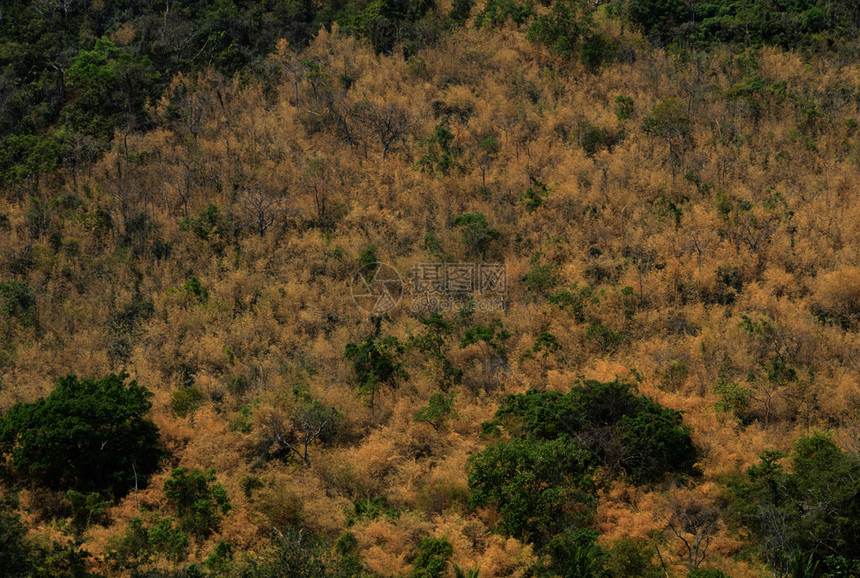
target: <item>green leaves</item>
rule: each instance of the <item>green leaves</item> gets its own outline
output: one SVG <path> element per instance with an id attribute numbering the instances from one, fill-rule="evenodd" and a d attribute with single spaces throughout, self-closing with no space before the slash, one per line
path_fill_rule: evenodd
<path id="1" fill-rule="evenodd" d="M 71 489 L 87 492 L 98 491 L 120 496 L 127 494 L 135 485 L 135 471 L 144 478 L 155 469 L 160 457 L 158 430 L 154 423 L 145 418 L 151 406 L 149 399 L 152 394 L 134 381 L 124 383 L 129 374 L 122 372 L 98 380 L 90 378 L 78 379 L 74 374 L 58 379 L 55 390 L 47 397 L 28 404 L 18 403 L 0 421 L 0 450 L 7 456 L 6 467 L 28 480 L 55 489 Z"/>
<path id="2" fill-rule="evenodd" d="M 690 472 L 695 459 L 696 453 L 689 436 L 689 431 L 681 422 L 680 412 L 662 407 L 649 398 L 636 394 L 630 385 L 622 382 L 601 383 L 593 380 L 584 382 L 567 393 L 530 391 L 524 394 L 509 396 L 504 399 L 492 423 L 505 426 L 523 436 L 539 439 L 555 439 L 565 434 L 574 437 L 587 448 L 610 473 L 625 472 L 638 482 L 656 481 L 666 472 Z"/>
<path id="3" fill-rule="evenodd" d="M 181 529 L 200 538 L 205 538 L 220 528 L 221 515 L 229 512 L 231 505 L 223 486 L 217 482 L 214 468 L 205 471 L 197 469 L 188 470 L 181 467 L 173 470 L 171 477 L 164 482 L 165 495 L 172 503 L 177 513 Z"/>
<path id="4" fill-rule="evenodd" d="M 187 556 L 188 540 L 188 535 L 174 525 L 175 520 L 171 517 L 159 517 L 153 514 L 146 525 L 141 518 L 136 516 L 130 521 L 128 530 L 124 536 L 112 540 L 108 548 L 108 560 L 115 569 L 131 570 L 137 575 L 143 575 L 142 569 L 157 564 L 159 560 L 167 560 L 176 562 L 184 560 Z"/>
<path id="5" fill-rule="evenodd" d="M 860 571 L 856 561 L 860 558 L 860 545 L 856 539 L 860 532 L 860 506 L 856 498 L 860 490 L 860 457 L 840 450 L 829 437 L 819 434 L 798 440 L 789 459 L 793 467 L 785 469 L 780 461 L 785 459 L 785 454 L 773 451 L 764 452 L 759 463 L 749 469 L 745 480 L 730 485 L 734 498 L 732 505 L 734 515 L 747 526 L 763 551 L 766 560 L 774 571 L 791 574 L 801 561 L 803 566 L 820 564 L 832 571 L 842 567 L 846 573 L 833 575 L 852 575 Z"/>
<path id="6" fill-rule="evenodd" d="M 456 416 L 453 408 L 454 402 L 454 394 L 448 395 L 441 392 L 437 392 L 432 395 L 429 400 L 427 405 L 415 413 L 413 417 L 416 422 L 429 424 L 436 430 L 445 427 L 445 422 L 450 419 Z"/>
<path id="7" fill-rule="evenodd" d="M 556 0 L 553 4 L 551 12 L 536 19 L 528 29 L 527 38 L 533 41 L 538 41 L 548 46 L 551 52 L 563 56 L 570 56 L 576 51 L 580 44 L 580 40 L 593 26 L 591 15 L 587 11 L 586 4 L 577 0 Z"/>
<path id="8" fill-rule="evenodd" d="M 368 338 L 361 344 L 348 343 L 345 348 L 344 357 L 352 362 L 355 374 L 358 381 L 358 395 L 366 396 L 372 412 L 375 402 L 377 393 L 382 385 L 393 385 L 400 379 L 408 377 L 400 358 L 405 348 L 395 336 L 381 337 L 374 336 Z"/>
<path id="9" fill-rule="evenodd" d="M 21 282 L 13 280 L 0 282 L 0 314 L 8 318 L 15 317 L 22 326 L 29 326 L 34 324 L 36 320 L 36 299 L 27 282 Z"/>
<path id="10" fill-rule="evenodd" d="M 462 236 L 463 244 L 467 246 L 473 253 L 484 258 L 488 249 L 489 243 L 500 236 L 500 232 L 490 227 L 485 216 L 478 213 L 468 213 L 458 216 L 454 221 L 454 225 L 462 227 Z"/>
<path id="11" fill-rule="evenodd" d="M 636 394 L 627 383 L 587 381 L 576 386 L 568 393 L 531 391 L 505 397 L 492 422 L 482 424 L 485 435 L 500 434 L 502 427 L 512 439 L 492 444 L 469 459 L 468 478 L 472 506 L 492 505 L 500 515 L 499 528 L 505 533 L 533 543 L 544 557 L 535 569 L 538 575 L 605 576 L 609 556 L 595 544 L 597 533 L 585 529 L 591 520 L 595 471 L 600 467 L 610 475 L 625 472 L 637 483 L 660 480 L 666 472 L 690 472 L 696 455 L 687 428 L 680 423 L 680 413 L 660 406 L 648 398 Z"/>
<path id="12" fill-rule="evenodd" d="M 470 458 L 468 483 L 472 493 L 470 500 L 473 506 L 490 504 L 497 508 L 501 516 L 499 527 L 507 534 L 542 544 L 572 521 L 573 514 L 568 508 L 568 501 L 576 496 L 577 491 L 589 487 L 594 463 L 589 453 L 567 435 L 551 440 L 541 440 L 533 438 L 517 439 L 492 445 Z"/>
<path id="13" fill-rule="evenodd" d="M 441 578 L 446 575 L 446 569 L 448 564 L 448 560 L 453 553 L 453 548 L 451 544 L 444 538 L 426 538 L 421 541 L 419 548 L 419 554 L 413 563 L 413 570 L 411 574 L 411 578 Z"/>

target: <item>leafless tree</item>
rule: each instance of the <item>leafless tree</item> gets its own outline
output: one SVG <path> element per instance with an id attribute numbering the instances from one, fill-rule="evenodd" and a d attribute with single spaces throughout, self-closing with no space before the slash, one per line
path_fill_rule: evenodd
<path id="1" fill-rule="evenodd" d="M 683 542 L 687 555 L 687 563 L 690 569 L 698 568 L 705 558 L 712 537 L 719 529 L 720 516 L 717 509 L 705 503 L 703 499 L 693 495 L 673 492 L 670 496 L 667 512 L 663 516 L 667 527 L 677 538 Z"/>
<path id="2" fill-rule="evenodd" d="M 283 197 L 274 194 L 259 186 L 254 186 L 239 199 L 239 204 L 243 217 L 243 224 L 257 232 L 262 238 L 270 227 L 280 218 L 290 215 L 291 211 L 284 205 Z"/>
<path id="3" fill-rule="evenodd" d="M 340 416 L 334 408 L 327 408 L 318 402 L 311 402 L 297 410 L 290 421 L 282 412 L 273 412 L 266 420 L 266 425 L 275 444 L 300 458 L 308 468 L 312 465 L 307 454 L 309 448 L 314 441 L 320 440 L 333 430 Z"/>
<path id="4" fill-rule="evenodd" d="M 396 103 L 377 104 L 364 101 L 355 105 L 356 115 L 365 122 L 378 139 L 382 148 L 382 159 L 386 158 L 389 148 L 406 134 L 417 122 L 408 111 Z"/>

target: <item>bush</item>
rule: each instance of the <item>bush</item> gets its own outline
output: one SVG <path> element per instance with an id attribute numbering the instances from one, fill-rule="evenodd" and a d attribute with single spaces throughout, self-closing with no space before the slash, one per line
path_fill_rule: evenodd
<path id="1" fill-rule="evenodd" d="M 512 395 L 504 399 L 493 421 L 483 425 L 488 431 L 502 425 L 523 437 L 544 440 L 554 440 L 564 436 L 575 436 L 610 473 L 623 471 L 639 483 L 659 480 L 665 472 L 691 473 L 696 454 L 687 427 L 682 424 L 680 412 L 662 407 L 651 399 L 637 394 L 629 384 L 618 381 L 606 383 L 589 380 L 567 393 L 530 391 L 524 394 Z"/>
<path id="2" fill-rule="evenodd" d="M 13 280 L 0 282 L 0 311 L 6 318 L 15 317 L 22 326 L 30 326 L 36 323 L 36 300 L 34 295 L 26 282 L 20 282 Z"/>
<path id="3" fill-rule="evenodd" d="M 791 574 L 798 565 L 814 564 L 826 565 L 833 570 L 843 565 L 838 559 L 850 561 L 846 575 L 855 575 L 860 569 L 860 545 L 856 538 L 860 533 L 860 504 L 857 500 L 860 490 L 860 456 L 841 451 L 831 439 L 822 434 L 798 440 L 790 457 L 791 465 L 787 472 L 780 463 L 786 456 L 779 452 L 770 451 L 763 454 L 760 463 L 748 469 L 744 480 L 730 485 L 734 498 L 732 507 L 735 517 L 744 523 L 760 546 L 768 563 L 775 573 Z"/>
<path id="4" fill-rule="evenodd" d="M 419 554 L 413 563 L 413 570 L 411 574 L 412 578 L 441 578 L 445 576 L 449 558 L 453 553 L 453 548 L 451 544 L 444 538 L 426 538 L 421 541 L 419 548 Z"/>
<path id="5" fill-rule="evenodd" d="M 516 439 L 491 445 L 470 458 L 468 482 L 471 493 L 471 506 L 491 505 L 498 509 L 501 519 L 498 527 L 507 534 L 542 545 L 572 522 L 570 502 L 584 499 L 580 490 L 590 487 L 593 461 L 589 453 L 567 435 L 554 440 Z"/>
<path id="6" fill-rule="evenodd" d="M 184 417 L 196 411 L 200 406 L 205 398 L 204 394 L 196 386 L 190 385 L 176 390 L 171 396 L 171 409 L 178 417 Z"/>
<path id="7" fill-rule="evenodd" d="M 188 470 L 180 467 L 173 470 L 171 477 L 166 480 L 163 488 L 177 513 L 181 529 L 200 538 L 205 538 L 220 528 L 221 515 L 226 513 L 232 508 L 224 487 L 217 482 L 214 469 L 203 471 L 198 469 Z"/>
<path id="8" fill-rule="evenodd" d="M 31 554 L 31 545 L 26 541 L 27 529 L 21 522 L 17 515 L 6 501 L 4 496 L 0 504 L 0 567 L 9 576 L 29 576 L 32 569 Z"/>
<path id="9" fill-rule="evenodd" d="M 78 379 L 74 374 L 58 379 L 55 390 L 47 397 L 32 403 L 17 403 L 0 421 L 0 449 L 6 458 L 6 466 L 24 478 L 53 489 L 71 489 L 83 492 L 107 492 L 118 497 L 125 495 L 155 469 L 162 454 L 158 447 L 159 438 L 158 429 L 153 422 L 145 418 L 151 407 L 151 393 L 134 381 L 124 383 L 129 374 L 123 372 L 100 379 Z"/>

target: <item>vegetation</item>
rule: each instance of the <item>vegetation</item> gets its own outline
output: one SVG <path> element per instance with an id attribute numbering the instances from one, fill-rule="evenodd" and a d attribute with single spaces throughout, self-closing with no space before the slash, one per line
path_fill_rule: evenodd
<path id="1" fill-rule="evenodd" d="M 161 453 L 158 447 L 158 427 L 146 417 L 151 405 L 151 393 L 134 381 L 125 384 L 128 373 L 111 374 L 100 380 L 78 379 L 74 374 L 58 379 L 55 388 L 48 397 L 32 403 L 18 403 L 9 410 L 0 423 L 0 439 L 8 471 L 24 480 L 55 489 L 70 488 L 76 490 L 104 492 L 113 496 L 122 497 L 147 479 L 157 466 Z"/>
<path id="2" fill-rule="evenodd" d="M 16 576 L 852 576 L 860 574 L 857 522 L 860 349 L 860 195 L 860 101 L 857 3 L 840 0 L 682 2 L 678 0 L 509 0 L 284 2 L 218 1 L 89 2 L 12 0 L 0 9 L 0 568 Z"/>

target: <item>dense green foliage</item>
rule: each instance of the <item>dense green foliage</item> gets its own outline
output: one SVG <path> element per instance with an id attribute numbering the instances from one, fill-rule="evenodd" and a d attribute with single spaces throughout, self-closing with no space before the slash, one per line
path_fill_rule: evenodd
<path id="1" fill-rule="evenodd" d="M 855 3 L 848 0 L 811 0 L 768 2 L 757 0 L 721 0 L 695 4 L 674 0 L 630 0 L 627 6 L 630 19 L 641 26 L 652 40 L 662 43 L 676 41 L 707 45 L 719 42 L 732 42 L 744 45 L 772 44 L 787 48 L 810 47 L 830 47 L 841 38 L 850 38 L 860 24 L 860 14 Z"/>
<path id="2" fill-rule="evenodd" d="M 586 381 L 567 393 L 531 391 L 505 397 L 493 420 L 483 425 L 486 434 L 498 434 L 501 426 L 513 438 L 495 443 L 470 458 L 469 481 L 471 505 L 493 505 L 500 514 L 499 528 L 508 534 L 534 543 L 548 558 L 542 570 L 569 576 L 601 576 L 609 556 L 594 544 L 597 535 L 586 531 L 593 506 L 594 474 L 599 465 L 609 474 L 625 473 L 639 483 L 659 480 L 667 472 L 690 473 L 696 454 L 687 429 L 680 424 L 680 414 L 634 392 L 629 384 L 617 381 L 609 383 Z"/>
<path id="3" fill-rule="evenodd" d="M 400 379 L 408 377 L 400 359 L 404 347 L 395 336 L 379 336 L 379 325 L 377 324 L 375 335 L 358 344 L 352 343 L 347 344 L 344 354 L 345 358 L 352 362 L 356 378 L 358 382 L 358 393 L 366 397 L 369 406 L 373 409 L 379 389 L 384 385 L 392 386 Z"/>
<path id="4" fill-rule="evenodd" d="M 123 372 L 98 380 L 90 378 L 80 379 L 72 375 L 58 379 L 55 390 L 46 398 L 28 404 L 20 403 L 13 406 L 0 422 L 0 448 L 6 457 L 6 468 L 25 479 L 51 488 L 106 492 L 116 496 L 126 495 L 137 483 L 142 484 L 157 465 L 160 457 L 158 429 L 146 416 L 151 406 L 149 398 L 152 394 L 134 381 L 125 384 L 127 374 Z"/>
<path id="5" fill-rule="evenodd" d="M 472 505 L 492 504 L 497 508 L 501 517 L 499 527 L 507 534 L 530 540 L 542 546 L 576 520 L 576 515 L 568 509 L 572 501 L 584 501 L 586 497 L 583 491 L 590 489 L 593 461 L 589 453 L 567 435 L 554 440 L 517 439 L 493 444 L 472 458 L 469 479 Z"/>
<path id="6" fill-rule="evenodd" d="M 791 467 L 787 472 L 781 462 L 786 456 L 778 452 L 769 452 L 763 455 L 759 464 L 748 469 L 746 478 L 732 485 L 734 513 L 752 532 L 772 568 L 791 574 L 798 561 L 817 565 L 831 576 L 848 576 L 860 573 L 860 501 L 860 457 L 842 451 L 824 434 L 798 440 L 790 457 Z"/>
<path id="7" fill-rule="evenodd" d="M 691 473 L 696 456 L 687 428 L 681 424 L 680 412 L 662 407 L 651 399 L 637 394 L 629 384 L 617 381 L 609 383 L 588 381 L 566 393 L 530 391 L 524 394 L 507 397 L 497 412 L 495 420 L 484 427 L 491 429 L 503 424 L 507 430 L 527 438 L 539 440 L 554 440 L 564 437 L 570 437 L 586 448 L 609 473 L 625 473 L 638 482 L 658 481 L 665 472 Z"/>
<path id="8" fill-rule="evenodd" d="M 177 513 L 179 524 L 183 531 L 203 539 L 219 529 L 222 515 L 227 513 L 231 508 L 230 501 L 222 485 L 217 482 L 214 469 L 206 471 L 185 469 L 180 467 L 173 470 L 171 477 L 164 482 L 165 495 L 171 502 Z"/>
<path id="9" fill-rule="evenodd" d="M 419 554 L 413 563 L 412 578 L 441 578 L 446 575 L 446 569 L 448 565 L 448 559 L 453 552 L 453 548 L 446 538 L 424 538 L 419 545 Z"/>

